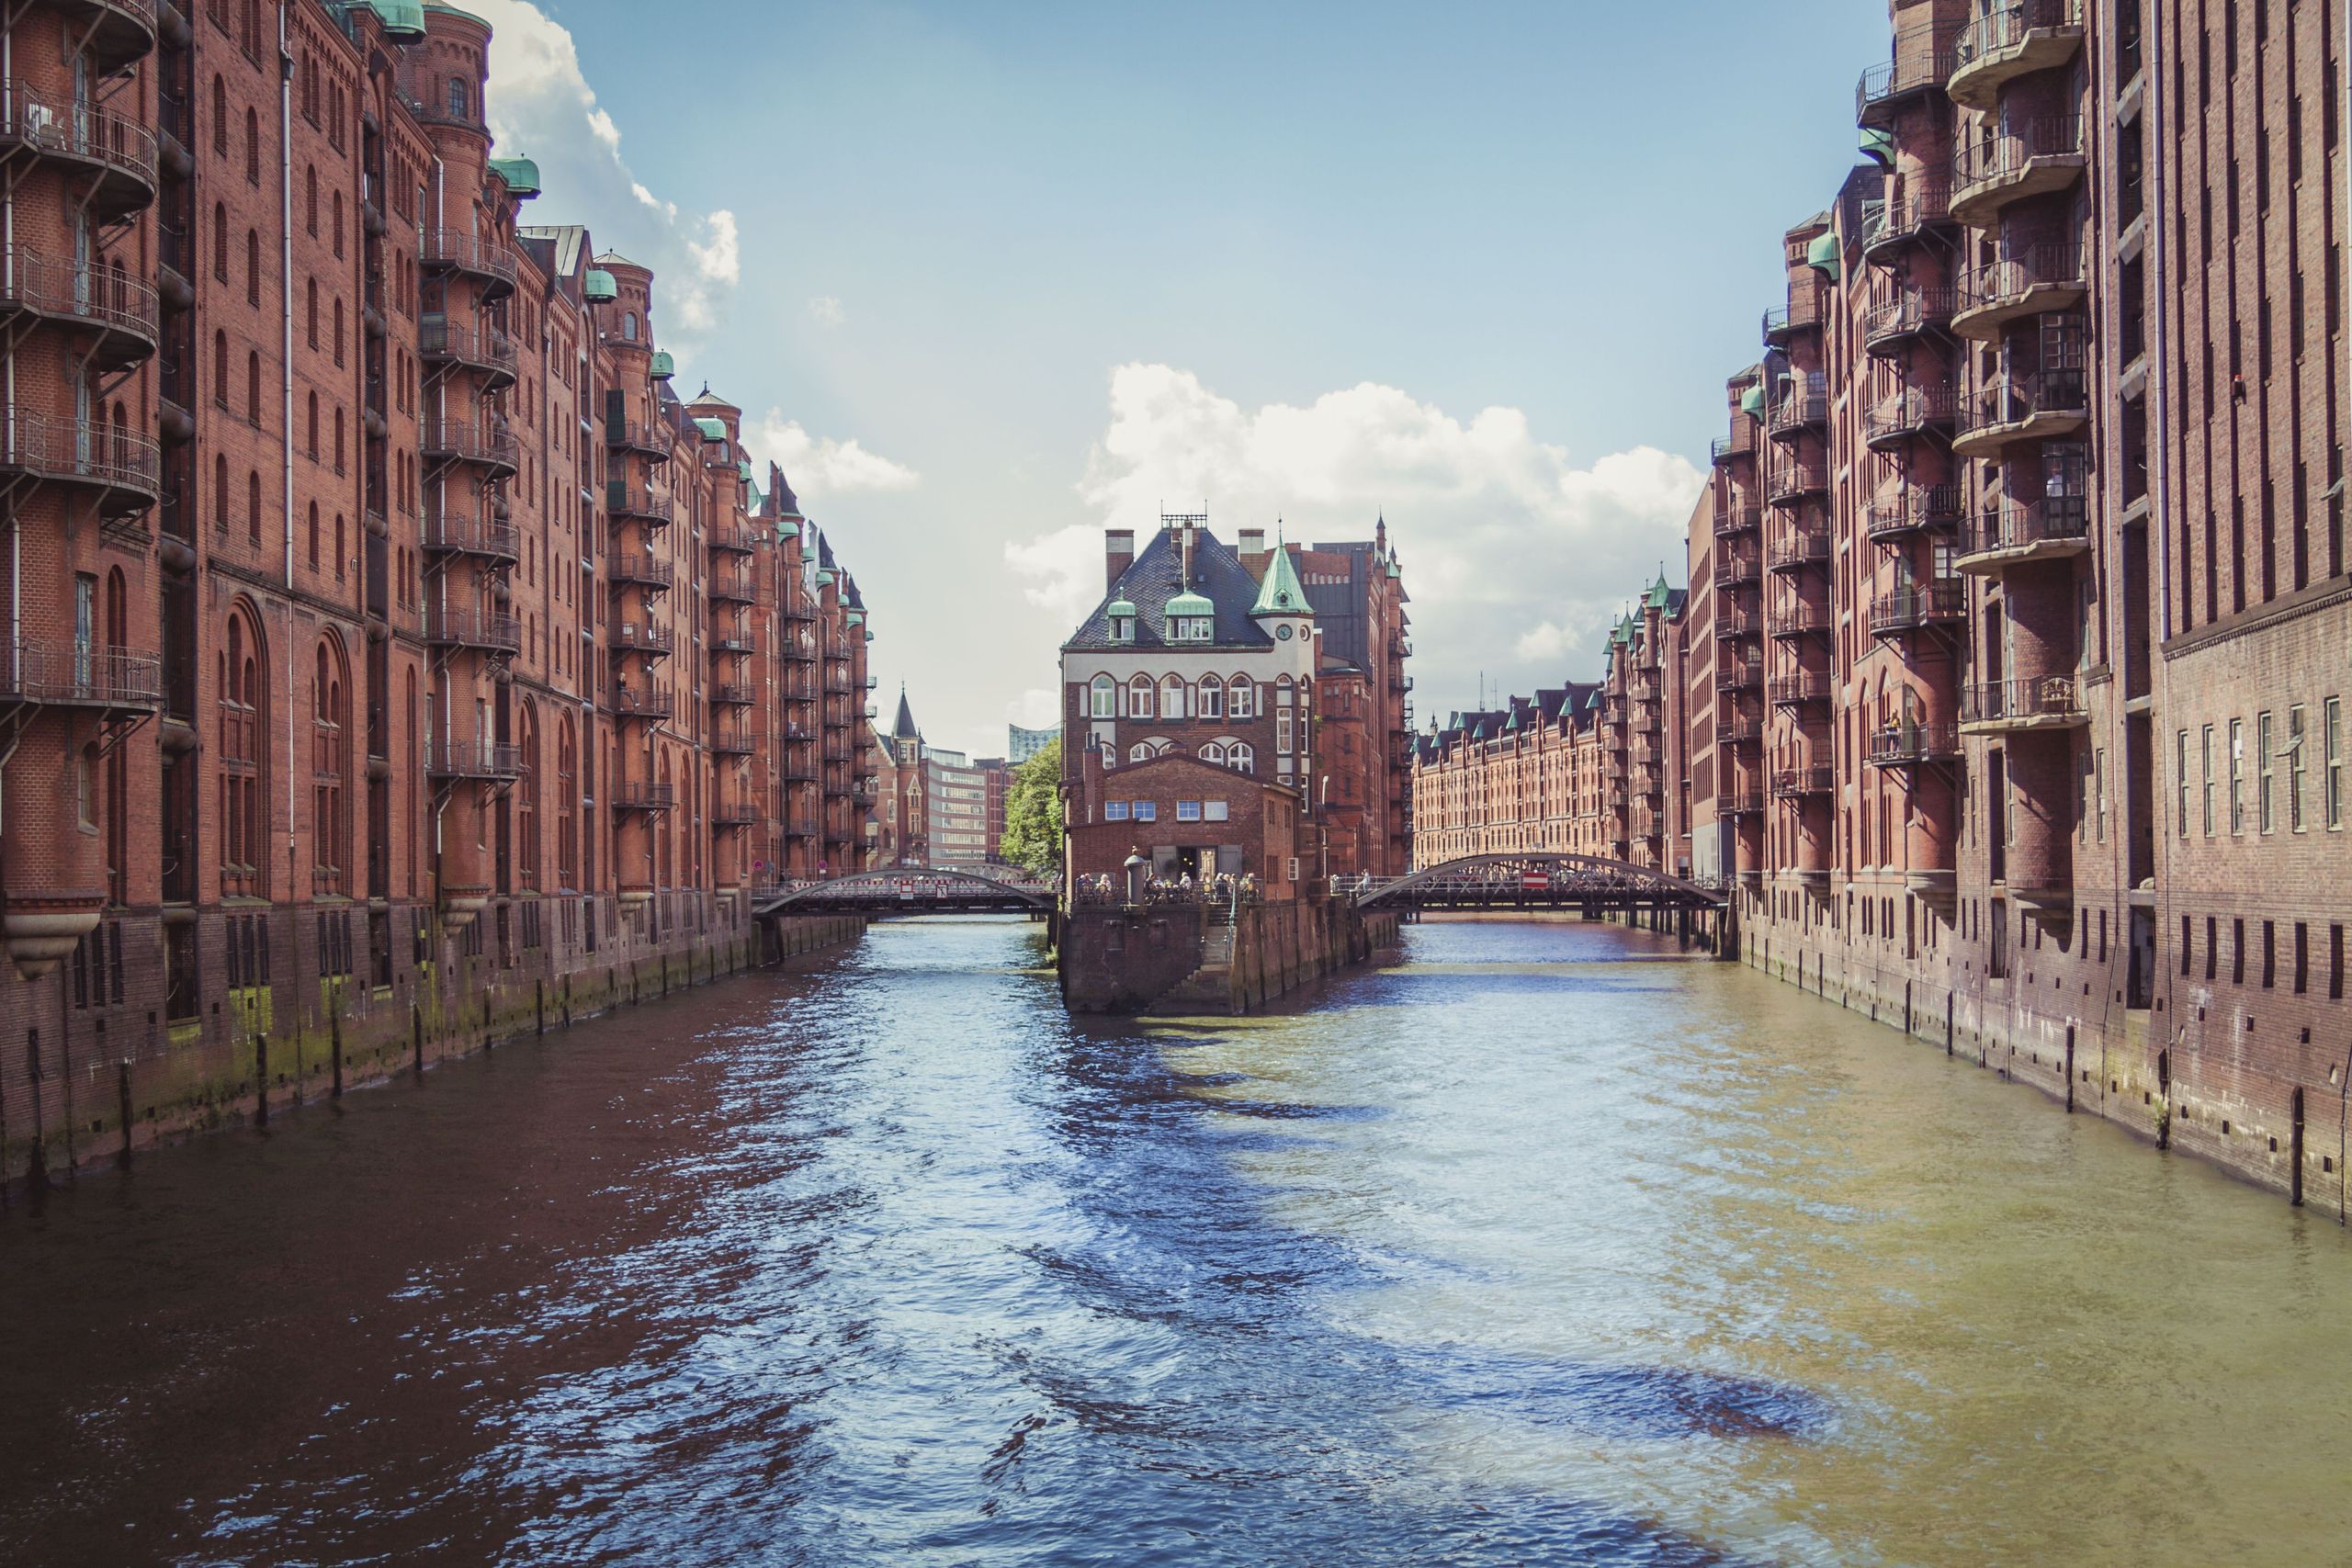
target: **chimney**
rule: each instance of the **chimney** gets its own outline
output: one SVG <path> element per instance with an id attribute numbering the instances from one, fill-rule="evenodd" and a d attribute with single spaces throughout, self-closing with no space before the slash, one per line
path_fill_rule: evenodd
<path id="1" fill-rule="evenodd" d="M 1135 536 L 1132 530 L 1106 530 L 1106 591 L 1114 587 L 1125 571 L 1132 565 L 1135 556 Z"/>
<path id="2" fill-rule="evenodd" d="M 1264 531 L 1261 527 L 1238 529 L 1237 536 L 1237 552 L 1244 557 L 1263 554 L 1266 550 Z"/>

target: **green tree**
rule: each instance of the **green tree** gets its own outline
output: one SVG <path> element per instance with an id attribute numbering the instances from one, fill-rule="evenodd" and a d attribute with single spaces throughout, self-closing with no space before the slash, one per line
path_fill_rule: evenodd
<path id="1" fill-rule="evenodd" d="M 1017 769 L 1006 800 L 1006 818 L 1000 852 L 1004 859 L 1048 880 L 1058 874 L 1063 852 L 1064 813 L 1060 789 L 1062 765 L 1060 742 L 1057 739 L 1032 756 Z"/>

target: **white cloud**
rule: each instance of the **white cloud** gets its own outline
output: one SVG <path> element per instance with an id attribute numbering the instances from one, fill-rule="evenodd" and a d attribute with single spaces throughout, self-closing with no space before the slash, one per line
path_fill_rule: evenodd
<path id="1" fill-rule="evenodd" d="M 921 482 L 915 469 L 864 448 L 857 440 L 812 436 L 797 421 L 786 418 L 780 410 L 771 408 L 757 425 L 746 430 L 745 440 L 756 457 L 780 465 L 795 491 L 803 500 L 829 495 L 910 490 Z"/>
<path id="2" fill-rule="evenodd" d="M 838 326 L 845 323 L 846 316 L 841 300 L 835 296 L 820 296 L 810 299 L 808 304 L 808 312 L 813 321 L 824 326 Z"/>
<path id="3" fill-rule="evenodd" d="M 1478 675 L 1518 690 L 1597 673 L 1600 636 L 1613 615 L 1659 574 L 1680 584 L 1684 526 L 1704 479 L 1686 458 L 1645 446 L 1577 467 L 1560 446 L 1537 440 L 1521 411 L 1491 406 L 1464 422 L 1397 389 L 1368 383 L 1325 394 L 1305 407 L 1274 403 L 1251 411 L 1206 389 L 1194 374 L 1164 365 L 1127 364 L 1111 373 L 1109 421 L 1078 490 L 1096 519 L 1007 545 L 1006 558 L 1031 602 L 1074 624 L 1102 594 L 1102 528 L 1125 525 L 1148 534 L 1162 508 L 1189 510 L 1207 501 L 1215 528 L 1229 542 L 1236 527 L 1283 525 L 1290 539 L 1365 538 L 1385 511 L 1413 600 L 1416 677 L 1422 716 L 1474 701 Z"/>
<path id="4" fill-rule="evenodd" d="M 596 98 L 583 73 L 572 34 L 529 0 L 469 0 L 468 7 L 492 24 L 488 118 L 500 156 L 528 155 L 540 165 L 545 194 L 525 210 L 525 222 L 583 222 L 600 250 L 616 250 L 656 272 L 656 325 L 673 348 L 689 348 L 716 331 L 741 273 L 736 218 L 727 209 L 698 215 L 661 198 L 633 175 L 622 153 L 622 130 Z"/>

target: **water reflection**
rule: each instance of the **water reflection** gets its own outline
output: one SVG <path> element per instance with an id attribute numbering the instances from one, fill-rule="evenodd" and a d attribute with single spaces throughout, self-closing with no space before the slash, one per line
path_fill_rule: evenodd
<path id="1" fill-rule="evenodd" d="M 2330 1325 L 2352 1273 L 2341 1239 L 2206 1171 L 2171 1162 L 1786 988 L 1604 927 L 1476 924 L 1413 927 L 1406 966 L 1359 976 L 1271 1017 L 1132 1025 L 1066 1019 L 1025 924 L 964 921 L 882 926 L 835 970 L 705 989 L 323 1109 L 167 1153 L 0 1224 L 0 1336 L 41 1352 L 0 1360 L 0 1561 L 971 1563 L 2206 1562 L 2257 1538 L 2272 1562 L 2319 1561 L 2352 1524 L 2322 1457 L 2352 1358 Z"/>

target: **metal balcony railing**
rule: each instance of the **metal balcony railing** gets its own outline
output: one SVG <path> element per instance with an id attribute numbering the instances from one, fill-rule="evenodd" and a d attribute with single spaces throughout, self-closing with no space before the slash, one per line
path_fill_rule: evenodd
<path id="1" fill-rule="evenodd" d="M 518 652 L 521 645 L 520 621 L 513 615 L 481 611 L 467 607 L 427 604 L 425 615 L 425 640 L 431 644 L 510 653 Z"/>
<path id="2" fill-rule="evenodd" d="M 140 357 L 152 351 L 159 338 L 160 299 L 155 287 L 119 268 L 49 256 L 21 245 L 0 247 L 0 305 L 97 331 L 120 334 L 141 346 Z"/>
<path id="3" fill-rule="evenodd" d="M 673 634 L 670 626 L 664 623 L 624 620 L 615 620 L 610 626 L 611 646 L 616 653 L 636 653 L 668 654 L 673 649 Z"/>
<path id="4" fill-rule="evenodd" d="M 511 380 L 516 372 L 519 353 L 510 335 L 491 326 L 481 327 L 442 320 L 429 320 L 421 324 L 419 344 L 421 357 L 430 362 L 456 364 Z"/>
<path id="5" fill-rule="evenodd" d="M 614 686 L 609 693 L 610 705 L 617 716 L 650 721 L 665 721 L 674 716 L 674 699 L 668 688 Z"/>
<path id="6" fill-rule="evenodd" d="M 1896 101 L 1921 92 L 1940 89 L 1951 73 L 1953 56 L 1952 31 L 1949 28 L 1913 28 L 1896 37 L 1890 61 L 1868 68 L 1860 75 L 1856 94 L 1857 120 L 1865 124 L 1876 123 Z"/>
<path id="7" fill-rule="evenodd" d="M 424 544 L 426 550 L 477 555 L 511 561 L 519 560 L 519 537 L 517 528 L 484 513 L 427 510 L 424 525 Z"/>
<path id="8" fill-rule="evenodd" d="M 1826 490 L 1828 486 L 1827 469 L 1821 463 L 1790 462 L 1773 466 L 1768 472 L 1766 492 L 1767 502 L 1781 504 Z"/>
<path id="9" fill-rule="evenodd" d="M 666 460 L 670 453 L 673 432 L 668 424 L 628 419 L 608 419 L 605 424 L 607 448 L 632 451 Z"/>
<path id="10" fill-rule="evenodd" d="M 1879 403 L 1865 417 L 1863 427 L 1864 441 L 1874 445 L 1907 439 L 1951 427 L 1957 415 L 1957 395 L 1951 388 L 1913 388 L 1898 392 Z"/>
<path id="11" fill-rule="evenodd" d="M 1719 666 L 1716 677 L 1717 692 L 1735 692 L 1758 689 L 1764 682 L 1761 661 L 1752 660 L 1734 661 Z"/>
<path id="12" fill-rule="evenodd" d="M 2022 304 L 2035 290 L 2056 290 L 2077 294 L 2086 285 L 2084 253 L 2080 243 L 2047 243 L 2030 246 L 2023 255 L 1996 260 L 1962 273 L 1958 290 L 1958 309 L 1969 312 Z"/>
<path id="13" fill-rule="evenodd" d="M 757 738 L 748 727 L 737 726 L 721 726 L 714 728 L 709 744 L 714 751 L 729 755 L 750 755 L 757 750 Z"/>
<path id="14" fill-rule="evenodd" d="M 1832 556 L 1832 538 L 1826 530 L 1804 530 L 1782 535 L 1770 541 L 1769 556 L 1772 570 L 1787 571 L 1811 566 L 1826 564 Z"/>
<path id="15" fill-rule="evenodd" d="M 1771 775 L 1771 794 L 1777 798 L 1796 798 L 1833 793 L 1836 788 L 1835 769 L 1827 764 L 1815 763 L 1800 766 L 1775 768 Z"/>
<path id="16" fill-rule="evenodd" d="M 713 550 L 749 554 L 756 550 L 758 544 L 757 532 L 752 528 L 731 524 L 718 524 L 710 526 L 706 533 L 707 542 Z"/>
<path id="17" fill-rule="evenodd" d="M 1901 286 L 1887 297 L 1875 301 L 1865 310 L 1862 335 L 1866 348 L 1894 342 L 1949 324 L 1959 303 L 1955 291 L 1948 287 Z"/>
<path id="18" fill-rule="evenodd" d="M 1873 540 L 1889 538 L 1921 530 L 1951 528 L 1957 525 L 1962 515 L 1965 497 L 1960 484 L 1906 488 L 1883 499 L 1871 501 L 1865 511 L 1866 535 Z"/>
<path id="19" fill-rule="evenodd" d="M 1970 518 L 1961 545 L 1961 554 L 1967 555 L 2086 541 L 2089 534 L 2089 498 L 2082 495 L 2060 495 L 2033 502 L 1989 505 Z"/>
<path id="20" fill-rule="evenodd" d="M 420 433 L 420 448 L 428 459 L 467 461 L 513 471 L 519 464 L 519 446 L 513 433 L 500 426 L 486 431 L 468 422 L 447 419 L 424 421 Z"/>
<path id="21" fill-rule="evenodd" d="M 616 809 L 627 811 L 669 811 L 675 804 L 675 789 L 673 784 L 639 781 L 624 781 L 614 787 L 614 804 Z"/>
<path id="22" fill-rule="evenodd" d="M 757 688 L 752 684 L 741 682 L 715 682 L 708 689 L 709 700 L 716 705 L 727 706 L 754 706 L 758 701 Z"/>
<path id="23" fill-rule="evenodd" d="M 2014 722 L 2024 724 L 2038 721 L 2075 722 L 2086 718 L 2078 685 L 2072 676 L 2060 675 L 1973 684 L 1962 691 L 1961 723 L 1964 725 Z"/>
<path id="24" fill-rule="evenodd" d="M 1768 694 L 1774 704 L 1784 705 L 1828 701 L 1832 694 L 1832 679 L 1826 673 L 1807 671 L 1770 677 Z"/>
<path id="25" fill-rule="evenodd" d="M 518 275 L 518 258 L 513 250 L 498 241 L 455 229 L 425 229 L 419 238 L 418 263 L 428 271 L 453 270 L 512 287 Z"/>
<path id="26" fill-rule="evenodd" d="M 609 559 L 607 569 L 608 580 L 617 585 L 628 585 L 662 590 L 669 589 L 674 582 L 674 568 L 668 559 L 633 552 L 614 554 Z"/>
<path id="27" fill-rule="evenodd" d="M 1746 611 L 1718 611 L 1713 625 L 1714 634 L 1718 639 L 1726 639 L 1754 635 L 1761 631 L 1760 618 Z"/>
<path id="28" fill-rule="evenodd" d="M 708 581 L 708 595 L 712 600 L 722 603 L 755 604 L 760 597 L 756 581 L 750 574 L 714 573 Z"/>
<path id="29" fill-rule="evenodd" d="M 1719 536 L 1729 536 L 1752 530 L 1760 526 L 1762 509 L 1759 503 L 1734 503 L 1718 501 L 1713 512 L 1713 531 Z"/>
<path id="30" fill-rule="evenodd" d="M 1957 435 L 1982 435 L 2025 426 L 2039 418 L 2081 419 L 2087 413 L 2087 378 L 2082 370 L 2068 369 L 2014 375 L 1997 380 L 1983 389 L 1973 401 L 1961 411 L 1956 426 Z"/>
<path id="31" fill-rule="evenodd" d="M 1961 750 L 1958 726 L 1951 724 L 1928 724 L 1913 721 L 1884 726 L 1869 733 L 1864 759 L 1871 764 L 1883 767 L 1910 765 L 1956 758 Z"/>
<path id="32" fill-rule="evenodd" d="M 100 175 L 97 196 L 108 211 L 116 213 L 143 207 L 153 200 L 157 180 L 158 143 L 153 131 L 137 120 L 109 109 L 50 97 L 17 77 L 0 83 L 0 145 L 22 146 L 39 156 L 59 158 L 85 164 Z"/>
<path id="33" fill-rule="evenodd" d="M 631 518 L 650 523 L 666 525 L 674 520 L 674 502 L 672 497 L 654 494 L 648 490 L 631 488 L 625 479 L 615 479 L 607 481 L 606 505 L 608 513 L 614 517 Z"/>
<path id="34" fill-rule="evenodd" d="M 160 707 L 164 697 L 161 660 L 153 653 L 102 645 L 19 638 L 0 645 L 0 701 L 37 705 L 91 706 L 143 710 Z"/>
<path id="35" fill-rule="evenodd" d="M 1866 254 L 1916 241 L 1934 228 L 1951 224 L 1951 186 L 1948 172 L 1932 178 L 1905 178 L 1897 193 L 1885 203 L 1874 225 L 1866 230 L 1863 241 Z"/>
<path id="36" fill-rule="evenodd" d="M 19 410 L 9 410 L 0 426 L 0 468 L 51 481 L 96 485 L 111 492 L 105 502 L 109 512 L 144 510 L 162 491 L 162 458 L 158 441 L 113 423 L 85 423 Z"/>
<path id="37" fill-rule="evenodd" d="M 1956 74 L 2023 48 L 2035 32 L 2082 28 L 2084 19 L 2081 0 L 1996 0 L 1958 32 L 1952 52 L 1952 74 Z"/>
<path id="38" fill-rule="evenodd" d="M 1771 609 L 1770 620 L 1771 633 L 1777 638 L 1826 633 L 1829 628 L 1832 615 L 1826 604 L 1794 597 L 1780 599 Z"/>
<path id="39" fill-rule="evenodd" d="M 447 738 L 433 738 L 427 744 L 426 772 L 431 777 L 497 779 L 517 777 L 521 770 L 519 747 L 512 744 Z"/>
<path id="40" fill-rule="evenodd" d="M 1990 129 L 1963 131 L 1956 142 L 1952 165 L 1955 206 L 1964 208 L 1971 198 L 1994 186 L 2026 179 L 2039 159 L 2080 160 L 2085 153 L 2084 123 L 2081 116 L 2057 115 L 2028 119 L 2018 130 L 2005 134 Z"/>
<path id="41" fill-rule="evenodd" d="M 1751 549 L 1741 551 L 1724 551 L 1718 553 L 1713 569 L 1713 583 L 1720 588 L 1727 588 L 1760 581 L 1763 570 L 1761 553 Z"/>
<path id="42" fill-rule="evenodd" d="M 1957 581 L 1930 581 L 1914 583 L 1877 596 L 1872 604 L 1871 622 L 1873 632 L 1907 630 L 1933 625 L 1962 622 L 1967 613 L 1964 585 Z"/>

